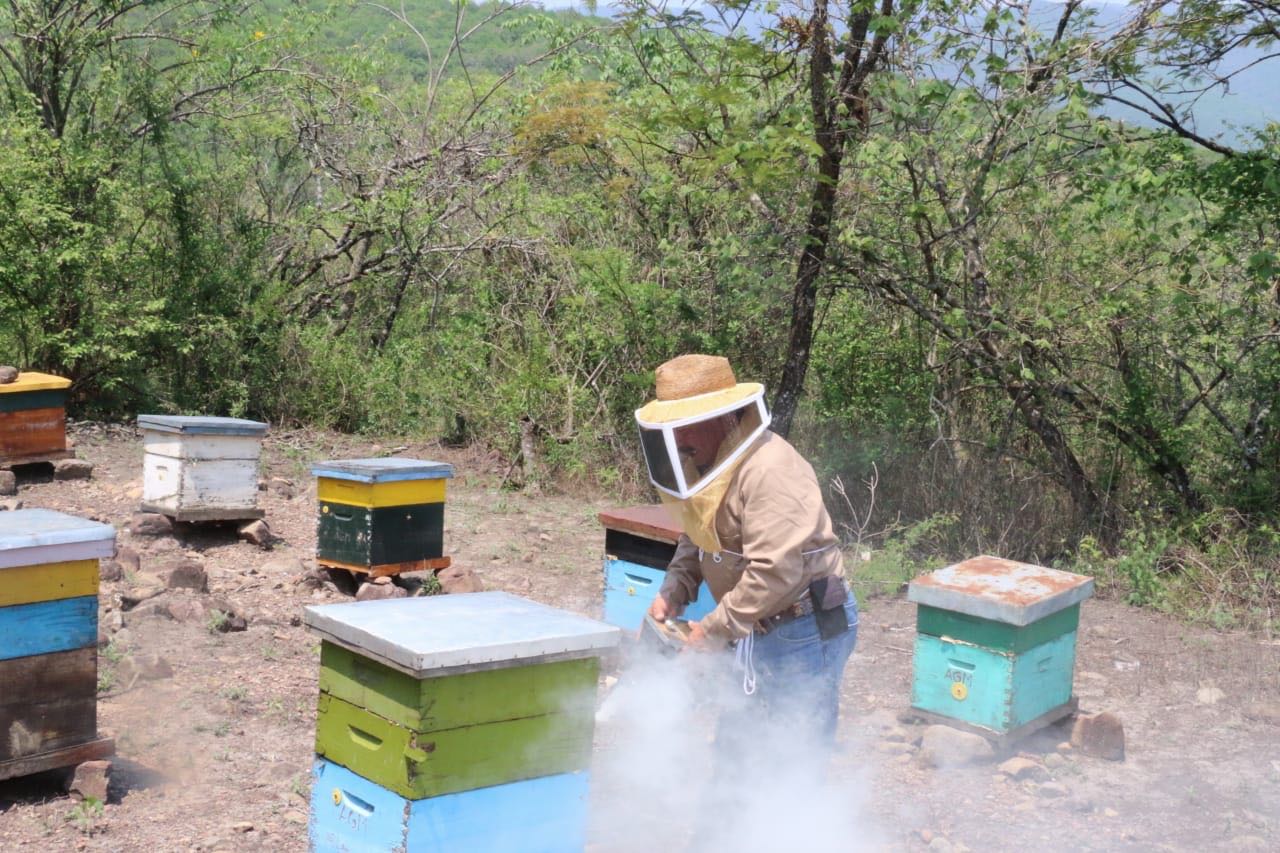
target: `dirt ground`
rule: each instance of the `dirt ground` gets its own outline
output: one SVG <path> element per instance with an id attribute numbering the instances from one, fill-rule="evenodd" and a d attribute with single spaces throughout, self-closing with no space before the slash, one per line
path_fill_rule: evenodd
<path id="1" fill-rule="evenodd" d="M 183 527 L 173 536 L 145 537 L 124 530 L 141 496 L 142 448 L 134 429 L 83 424 L 72 429 L 78 455 L 96 466 L 87 482 L 24 476 L 17 498 L 27 507 L 51 508 L 115 524 L 120 544 L 139 552 L 142 571 L 185 554 L 204 563 L 212 595 L 247 620 L 247 630 L 222 634 L 212 618 L 177 619 L 144 607 L 121 614 L 121 600 L 138 576 L 102 584 L 100 619 L 110 643 L 102 648 L 99 729 L 118 743 L 109 802 L 100 810 L 79 805 L 46 776 L 0 782 L 0 851 L 305 851 L 319 644 L 299 623 L 304 605 L 349 599 L 343 592 L 304 581 L 314 555 L 315 490 L 309 464 L 320 459 L 395 454 L 453 462 L 444 542 L 456 565 L 474 569 L 485 585 L 590 616 L 600 616 L 603 536 L 595 514 L 619 501 L 570 495 L 532 497 L 498 489 L 505 467 L 498 461 L 428 444 L 382 443 L 342 436 L 273 432 L 265 442 L 261 476 L 273 485 L 259 496 L 277 543 L 269 552 L 239 540 L 234 527 Z M 893 850 L 1280 850 L 1280 642 L 1251 635 L 1216 633 L 1112 601 L 1092 600 L 1083 607 L 1075 688 L 1084 710 L 1115 712 L 1124 722 L 1128 757 L 1117 763 L 1058 749 L 1068 734 L 1057 727 L 1020 745 L 1047 773 L 1036 781 L 1012 781 L 992 763 L 942 770 L 926 767 L 913 743 L 920 727 L 900 726 L 895 716 L 909 704 L 914 607 L 900 597 L 863 600 L 858 645 L 844 682 L 838 768 L 863 780 L 865 821 L 877 828 L 877 846 Z M 138 660 L 157 670 L 135 677 Z"/>

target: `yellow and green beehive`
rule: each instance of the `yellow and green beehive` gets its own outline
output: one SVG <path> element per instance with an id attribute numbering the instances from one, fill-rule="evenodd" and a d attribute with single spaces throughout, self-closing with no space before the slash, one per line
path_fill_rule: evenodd
<path id="1" fill-rule="evenodd" d="M 1072 714 L 1077 704 L 1072 692 L 1080 603 L 1092 594 L 1093 578 L 990 556 L 979 556 L 917 578 L 909 585 L 908 598 L 918 604 L 912 701 L 913 708 L 924 715 L 1001 740 L 1011 740 Z"/>
<path id="2" fill-rule="evenodd" d="M 497 591 L 471 594 L 347 603 L 306 608 L 306 624 L 322 638 L 311 833 L 313 849 L 431 849 L 581 849 L 600 657 L 617 645 L 621 631 L 614 627 Z M 528 848 L 510 847 L 511 839 L 550 839 Z"/>
<path id="3" fill-rule="evenodd" d="M 324 461 L 312 466 L 317 480 L 318 513 L 317 532 L 317 561 L 320 565 L 379 576 L 447 567 L 450 559 L 443 554 L 443 535 L 446 480 L 452 476 L 452 467 L 446 463 L 393 457 L 383 458 Z"/>

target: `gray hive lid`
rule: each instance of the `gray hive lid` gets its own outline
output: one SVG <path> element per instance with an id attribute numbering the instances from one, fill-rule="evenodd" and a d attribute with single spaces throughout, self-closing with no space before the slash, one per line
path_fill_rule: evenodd
<path id="1" fill-rule="evenodd" d="M 983 555 L 949 566 L 913 580 L 908 587 L 908 599 L 919 604 L 1019 626 L 1025 626 L 1090 597 L 1094 587 L 1093 578 L 1059 570 Z"/>
<path id="2" fill-rule="evenodd" d="M 266 432 L 268 424 L 250 420 L 234 418 L 201 416 L 138 415 L 137 424 L 140 429 L 189 435 L 250 436 L 259 436 Z"/>
<path id="3" fill-rule="evenodd" d="M 25 509 L 0 513 L 0 568 L 46 562 L 111 556 L 114 552 L 115 528 L 109 525 L 46 509 Z"/>
<path id="4" fill-rule="evenodd" d="M 491 669 L 525 666 L 548 661 L 603 656 L 619 644 L 621 629 L 503 592 L 488 592 L 355 602 L 305 607 L 305 625 L 322 638 L 419 678 Z"/>
<path id="5" fill-rule="evenodd" d="M 313 476 L 370 483 L 423 479 L 434 479 L 449 478 L 453 476 L 453 468 L 449 463 L 396 457 L 341 460 L 330 460 L 315 463 L 312 468 Z"/>

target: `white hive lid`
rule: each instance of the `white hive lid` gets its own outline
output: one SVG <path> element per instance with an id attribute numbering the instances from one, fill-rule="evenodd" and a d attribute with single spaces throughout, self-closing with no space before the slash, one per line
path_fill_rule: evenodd
<path id="1" fill-rule="evenodd" d="M 256 436 L 264 434 L 267 429 L 267 424 L 251 420 L 224 417 L 202 416 L 140 415 L 136 418 L 139 429 L 190 435 L 247 436 Z"/>
<path id="2" fill-rule="evenodd" d="M 0 513 L 0 568 L 57 561 L 111 556 L 114 552 L 115 530 L 113 526 L 46 509 L 24 509 Z"/>
<path id="3" fill-rule="evenodd" d="M 305 623 L 313 632 L 330 641 L 419 678 L 490 669 L 524 666 L 547 661 L 602 656 L 617 646 L 621 636 L 620 628 L 499 591 L 393 599 L 305 607 Z"/>
<path id="4" fill-rule="evenodd" d="M 1025 626 L 1086 599 L 1093 594 L 1094 581 L 1091 577 L 1020 562 L 984 555 L 943 568 L 913 580 L 908 587 L 908 599 L 919 604 L 1019 626 Z"/>
<path id="5" fill-rule="evenodd" d="M 441 462 L 398 457 L 329 460 L 315 463 L 312 468 L 313 476 L 369 483 L 389 482 L 406 480 L 451 478 L 454 470 L 450 464 Z"/>

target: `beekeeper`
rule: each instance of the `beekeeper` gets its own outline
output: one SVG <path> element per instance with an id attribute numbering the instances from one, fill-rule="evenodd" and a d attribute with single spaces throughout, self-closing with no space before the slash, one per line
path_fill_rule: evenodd
<path id="1" fill-rule="evenodd" d="M 805 724 L 829 741 L 835 734 L 842 674 L 856 642 L 857 605 L 843 578 L 841 554 L 813 467 L 783 438 L 769 431 L 770 419 L 760 383 L 738 383 L 726 358 L 704 355 L 684 355 L 660 365 L 655 372 L 657 398 L 635 412 L 650 480 L 683 530 L 664 582 L 648 611 L 658 621 L 678 617 L 705 581 L 718 605 L 708 616 L 690 626 L 689 643 L 692 648 L 711 649 L 734 645 L 744 691 L 754 710 L 800 706 Z"/>

